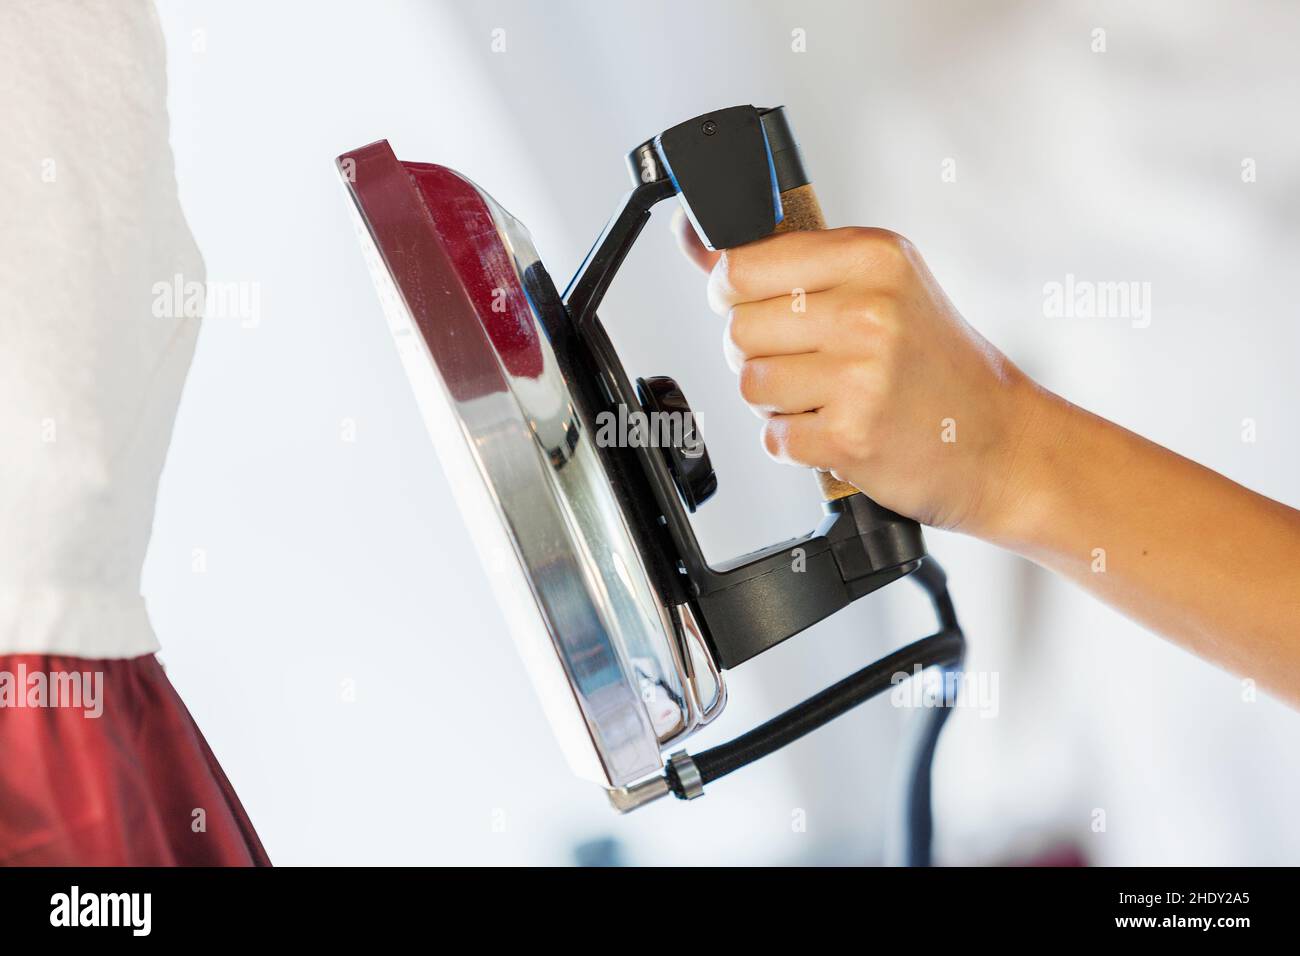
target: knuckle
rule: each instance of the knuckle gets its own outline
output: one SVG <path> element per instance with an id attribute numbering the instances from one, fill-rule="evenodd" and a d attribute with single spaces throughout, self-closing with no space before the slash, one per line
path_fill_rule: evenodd
<path id="1" fill-rule="evenodd" d="M 753 334 L 754 318 L 741 308 L 733 308 L 730 312 L 725 333 L 726 343 L 735 353 L 741 356 L 748 356 L 751 352 L 753 344 Z"/>
<path id="2" fill-rule="evenodd" d="M 781 459 L 785 451 L 785 445 L 781 423 L 774 419 L 765 423 L 761 432 L 761 438 L 764 449 L 768 456 L 774 459 Z"/>
<path id="3" fill-rule="evenodd" d="M 739 390 L 742 397 L 749 405 L 757 404 L 761 398 L 764 375 L 764 369 L 758 361 L 752 360 L 742 363 L 739 374 Z"/>
<path id="4" fill-rule="evenodd" d="M 844 331 L 858 339 L 864 344 L 872 343 L 893 320 L 894 310 L 892 298 L 886 294 L 875 292 L 855 292 L 842 304 L 836 321 Z"/>
<path id="5" fill-rule="evenodd" d="M 897 353 L 900 344 L 900 340 L 904 332 L 902 324 L 892 310 L 885 309 L 879 311 L 876 315 L 875 325 L 877 354 L 882 357 L 887 366 Z"/>
<path id="6" fill-rule="evenodd" d="M 912 259 L 916 254 L 915 248 L 909 240 L 900 234 L 887 229 L 870 227 L 857 227 L 855 239 L 859 249 L 859 257 L 863 265 L 876 271 L 883 267 L 896 271 L 909 267 Z"/>
<path id="7" fill-rule="evenodd" d="M 751 255 L 747 254 L 747 250 L 735 249 L 723 251 L 714 269 L 714 276 L 722 295 L 729 300 L 737 302 L 749 301 L 752 296 L 757 271 Z"/>
<path id="8" fill-rule="evenodd" d="M 765 423 L 762 433 L 762 441 L 765 452 L 773 459 L 784 463 L 809 466 L 814 464 L 809 458 L 808 433 L 805 425 L 799 421 L 788 418 L 774 418 Z"/>
<path id="9" fill-rule="evenodd" d="M 854 458 L 864 437 L 860 432 L 856 421 L 852 416 L 838 415 L 831 419 L 827 437 L 829 446 L 834 456 L 834 464 L 840 465 Z"/>
<path id="10" fill-rule="evenodd" d="M 910 254 L 913 248 L 911 242 L 905 237 L 900 234 L 887 229 L 877 229 L 873 231 L 877 249 L 884 253 L 897 257 L 904 258 Z"/>
<path id="11" fill-rule="evenodd" d="M 875 430 L 871 408 L 876 403 L 855 396 L 853 400 L 838 403 L 824 409 L 821 413 L 824 417 L 819 434 L 824 448 L 825 461 L 817 464 L 834 468 L 851 467 L 867 457 L 874 438 Z"/>
<path id="12" fill-rule="evenodd" d="M 876 388 L 878 376 L 869 364 L 863 361 L 850 361 L 842 364 L 837 373 L 839 387 L 842 394 L 850 396 L 856 401 L 860 401 L 864 398 L 874 394 Z"/>
<path id="13" fill-rule="evenodd" d="M 908 334 L 908 324 L 896 299 L 889 294 L 874 294 L 856 304 L 853 309 L 854 315 L 843 322 L 852 342 L 859 347 L 855 353 L 876 359 L 878 375 L 893 366 Z"/>
<path id="14" fill-rule="evenodd" d="M 831 468 L 844 467 L 848 459 L 847 449 L 848 443 L 846 430 L 832 421 L 828 421 L 822 431 L 820 438 L 820 443 L 823 450 L 823 460 L 816 463 L 822 467 Z"/>
<path id="15" fill-rule="evenodd" d="M 856 245 L 865 250 L 873 247 L 887 230 L 863 226 L 854 226 L 847 229 L 848 238 Z"/>

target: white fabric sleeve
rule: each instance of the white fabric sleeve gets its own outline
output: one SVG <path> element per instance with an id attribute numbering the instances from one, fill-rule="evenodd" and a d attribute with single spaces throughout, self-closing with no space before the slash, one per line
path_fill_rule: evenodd
<path id="1" fill-rule="evenodd" d="M 203 263 L 180 208 L 168 135 L 163 39 L 152 3 L 7 0 L 0 7 L 0 125 L 4 131 L 0 159 L 4 212 L 0 219 L 0 610 L 0 652 L 62 653 L 91 658 L 131 657 L 158 649 L 139 589 L 159 477 L 200 321 L 159 295 L 160 284 L 204 281 Z"/>

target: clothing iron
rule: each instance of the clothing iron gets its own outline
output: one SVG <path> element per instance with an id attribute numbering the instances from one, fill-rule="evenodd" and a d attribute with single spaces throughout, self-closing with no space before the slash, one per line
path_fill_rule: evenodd
<path id="1" fill-rule="evenodd" d="M 623 812 L 670 793 L 684 799 L 698 797 L 709 782 L 791 742 L 922 667 L 958 667 L 964 644 L 939 567 L 928 557 L 918 523 L 881 507 L 854 488 L 820 472 L 823 516 L 814 531 L 715 566 L 705 560 L 688 519 L 718 488 L 713 466 L 682 390 L 668 376 L 630 380 L 596 314 L 603 297 L 657 202 L 677 196 L 705 244 L 721 250 L 785 230 L 824 228 L 820 209 L 784 110 L 737 106 L 690 119 L 640 144 L 627 156 L 634 183 L 563 294 L 559 293 L 522 225 L 468 179 L 446 167 L 398 160 L 385 140 L 344 154 L 336 160 L 357 214 L 358 231 L 415 396 L 554 729 L 575 772 L 605 787 L 613 806 Z M 876 589 L 910 575 L 929 592 L 940 618 L 940 631 L 875 663 L 732 742 L 690 757 L 679 746 L 724 710 L 727 672 Z M 948 707 L 928 708 L 913 790 L 928 832 L 930 754 Z"/>

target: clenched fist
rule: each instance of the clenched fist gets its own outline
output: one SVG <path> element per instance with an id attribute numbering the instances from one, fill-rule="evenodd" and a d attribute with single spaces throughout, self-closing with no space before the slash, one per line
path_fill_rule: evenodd
<path id="1" fill-rule="evenodd" d="M 903 237 L 882 229 L 848 228 L 776 235 L 720 254 L 706 250 L 680 211 L 673 224 L 686 255 L 709 272 L 708 297 L 712 309 L 728 318 L 724 346 L 729 363 L 738 372 L 741 396 L 764 421 L 761 441 L 776 460 L 826 470 L 857 487 L 883 505 L 923 523 L 994 538 L 1006 510 L 1015 507 L 1019 486 L 1016 451 L 1036 405 L 1037 387 L 963 320 L 932 276 L 916 249 Z"/>
<path id="2" fill-rule="evenodd" d="M 708 297 L 714 310 L 729 317 L 724 344 L 745 400 L 763 419 L 763 444 L 775 459 L 827 470 L 885 506 L 926 524 L 963 531 L 1018 552 L 1059 573 L 1183 647 L 1276 690 L 1300 708 L 1300 510 L 1265 497 L 1054 395 L 1034 383 L 962 320 L 908 240 L 885 230 L 856 228 L 779 234 L 720 254 L 707 251 L 681 216 L 675 226 L 687 255 L 709 272 Z M 1192 374 L 1182 387 L 1198 387 Z"/>

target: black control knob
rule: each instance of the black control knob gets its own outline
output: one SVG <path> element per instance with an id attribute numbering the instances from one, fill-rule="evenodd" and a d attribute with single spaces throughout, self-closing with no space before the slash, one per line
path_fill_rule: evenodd
<path id="1" fill-rule="evenodd" d="M 692 512 L 717 491 L 717 480 L 696 418 L 678 384 L 671 377 L 657 376 L 646 379 L 637 379 L 638 394 L 647 416 L 646 433 L 651 444 L 659 447 L 678 490 L 688 510 Z"/>

